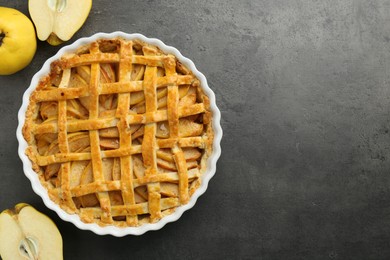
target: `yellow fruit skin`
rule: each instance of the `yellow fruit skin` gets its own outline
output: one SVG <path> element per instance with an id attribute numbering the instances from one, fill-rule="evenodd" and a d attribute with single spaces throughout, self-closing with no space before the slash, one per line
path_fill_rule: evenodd
<path id="1" fill-rule="evenodd" d="M 26 67 L 32 60 L 36 51 L 37 46 L 35 30 L 33 25 L 30 19 L 22 13 L 15 9 L 4 7 L 0 7 L 0 32 L 5 34 L 0 47 L 0 75 L 10 75 Z"/>

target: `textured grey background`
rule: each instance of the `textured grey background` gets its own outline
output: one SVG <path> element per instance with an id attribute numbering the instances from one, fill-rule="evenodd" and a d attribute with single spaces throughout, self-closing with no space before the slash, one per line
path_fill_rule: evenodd
<path id="1" fill-rule="evenodd" d="M 31 66 L 12 76 L 0 77 L 0 166 L 0 209 L 8 208 L 21 201 L 30 203 L 53 218 L 62 233 L 64 241 L 64 257 L 68 259 L 390 259 L 390 136 L 389 129 L 390 87 L 390 1 L 335 0 L 179 1 L 95 1 L 87 22 L 71 41 L 100 31 L 107 32 L 118 30 L 141 33 L 147 36 L 159 38 L 169 45 L 177 47 L 185 56 L 189 57 L 206 76 L 217 97 L 217 103 L 222 113 L 222 125 L 224 132 L 221 155 L 216 175 L 211 181 L 207 193 L 203 195 L 193 209 L 185 213 L 179 221 L 169 224 L 159 231 L 147 233 L 140 237 L 129 236 L 122 238 L 99 236 L 62 221 L 42 204 L 41 199 L 33 193 L 29 182 L 23 174 L 21 163 L 17 155 L 16 127 L 21 98 L 34 73 L 39 70 L 45 60 L 56 53 L 59 48 L 41 42 Z M 27 1 L 0 1 L 0 5 L 15 7 L 27 14 Z"/>

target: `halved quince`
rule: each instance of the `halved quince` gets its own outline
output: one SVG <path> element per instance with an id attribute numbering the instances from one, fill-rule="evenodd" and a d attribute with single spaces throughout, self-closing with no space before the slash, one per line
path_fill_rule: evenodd
<path id="1" fill-rule="evenodd" d="M 15 206 L 15 209 L 4 210 L 0 215 L 0 258 L 6 260 L 10 259 L 15 260 L 25 260 L 48 259 L 52 260 L 63 259 L 62 237 L 55 224 L 45 215 L 39 212 L 31 206 L 24 203 L 20 203 Z"/>
<path id="2" fill-rule="evenodd" d="M 79 30 L 86 20 L 90 11 L 92 4 L 92 0 L 29 0 L 29 11 L 36 28 L 38 39 L 42 41 L 47 40 L 50 45 L 57 45 L 68 40 Z"/>

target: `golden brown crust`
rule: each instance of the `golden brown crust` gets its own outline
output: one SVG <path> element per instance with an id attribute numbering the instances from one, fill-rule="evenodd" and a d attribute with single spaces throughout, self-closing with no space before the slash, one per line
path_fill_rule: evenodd
<path id="1" fill-rule="evenodd" d="M 172 55 L 164 53 L 156 47 L 138 40 L 130 41 L 116 38 L 107 40 L 100 40 L 80 48 L 75 53 L 65 55 L 59 60 L 52 63 L 50 73 L 41 79 L 30 97 L 22 133 L 29 145 L 26 152 L 42 184 L 48 191 L 50 198 L 67 212 L 79 214 L 81 220 L 88 223 L 93 222 L 102 226 L 113 225 L 121 227 L 134 226 L 156 222 L 175 211 L 176 207 L 187 203 L 200 184 L 202 175 L 206 169 L 207 159 L 212 152 L 213 133 L 209 98 L 204 93 L 197 78 Z"/>

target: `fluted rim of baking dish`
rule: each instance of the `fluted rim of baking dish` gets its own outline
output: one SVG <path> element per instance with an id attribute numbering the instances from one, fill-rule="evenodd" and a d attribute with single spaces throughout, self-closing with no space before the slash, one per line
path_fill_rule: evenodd
<path id="1" fill-rule="evenodd" d="M 119 31 L 109 33 L 97 33 L 89 37 L 80 38 L 73 43 L 62 48 L 53 56 L 46 61 L 38 72 L 34 75 L 28 88 L 24 93 L 22 105 L 18 113 L 18 125 L 16 135 L 19 143 L 18 152 L 20 159 L 22 160 L 24 173 L 30 181 L 34 192 L 41 197 L 45 205 L 50 209 L 56 212 L 62 220 L 73 223 L 77 227 L 82 230 L 89 230 L 99 235 L 112 235 L 118 237 L 122 237 L 128 235 L 141 235 L 148 231 L 159 230 L 168 223 L 176 221 L 180 218 L 183 213 L 193 207 L 198 199 L 207 189 L 210 179 L 215 175 L 216 169 L 216 165 L 221 153 L 221 149 L 220 144 L 223 133 L 220 124 L 221 114 L 216 104 L 215 95 L 208 85 L 206 78 L 202 73 L 198 71 L 194 63 L 189 59 L 185 57 L 175 48 L 164 44 L 161 40 L 154 38 L 150 38 L 138 33 L 129 34 Z M 212 124 L 214 132 L 213 150 L 207 161 L 207 167 L 202 177 L 202 181 L 200 186 L 191 197 L 189 203 L 176 208 L 175 212 L 169 215 L 164 217 L 156 223 L 149 223 L 136 227 L 126 227 L 106 226 L 102 227 L 95 223 L 86 223 L 82 222 L 78 214 L 69 214 L 62 209 L 59 205 L 55 203 L 49 198 L 48 193 L 39 180 L 37 173 L 32 168 L 32 163 L 26 155 L 25 151 L 28 145 L 22 134 L 22 129 L 25 122 L 25 115 L 29 102 L 30 95 L 38 84 L 39 80 L 50 72 L 50 64 L 65 54 L 74 52 L 80 47 L 100 39 L 109 39 L 118 37 L 129 40 L 133 40 L 138 39 L 152 45 L 156 46 L 166 53 L 173 54 L 184 65 L 200 80 L 202 88 L 210 100 L 210 108 L 212 112 Z"/>

